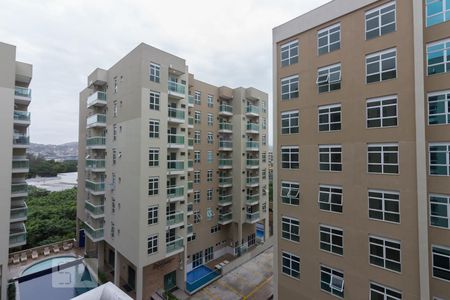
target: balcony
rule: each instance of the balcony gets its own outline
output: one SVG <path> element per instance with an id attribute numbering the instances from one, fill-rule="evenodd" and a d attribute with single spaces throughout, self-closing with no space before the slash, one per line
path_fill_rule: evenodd
<path id="1" fill-rule="evenodd" d="M 24 105 L 28 105 L 31 101 L 31 89 L 20 87 L 15 87 L 15 102 L 18 104 Z"/>
<path id="2" fill-rule="evenodd" d="M 192 117 L 188 117 L 188 128 L 194 128 L 194 118 Z"/>
<path id="3" fill-rule="evenodd" d="M 231 105 L 223 104 L 222 103 L 219 107 L 219 115 L 230 116 L 234 115 L 233 114 L 233 110 Z"/>
<path id="4" fill-rule="evenodd" d="M 193 193 L 193 181 L 188 181 L 187 188 L 187 192 L 189 193 Z"/>
<path id="5" fill-rule="evenodd" d="M 246 200 L 246 204 L 249 205 L 254 205 L 259 204 L 259 200 L 260 198 L 259 194 L 256 194 L 252 195 L 247 195 Z"/>
<path id="6" fill-rule="evenodd" d="M 97 136 L 93 137 L 87 138 L 86 144 L 86 148 L 89 149 L 106 149 L 106 137 L 104 136 Z"/>
<path id="7" fill-rule="evenodd" d="M 182 148 L 184 147 L 185 139 L 184 135 L 170 134 L 168 136 L 168 143 L 167 147 L 170 149 L 171 148 L 178 148 L 176 149 Z"/>
<path id="8" fill-rule="evenodd" d="M 249 213 L 248 211 L 246 214 L 246 222 L 252 224 L 253 224 L 259 221 L 260 219 L 260 213 L 259 211 L 257 212 Z"/>
<path id="9" fill-rule="evenodd" d="M 87 107 L 89 108 L 94 106 L 101 107 L 106 106 L 107 104 L 107 100 L 106 93 L 101 91 L 98 91 L 88 97 L 87 100 Z"/>
<path id="10" fill-rule="evenodd" d="M 187 203 L 187 214 L 188 216 L 193 214 L 193 203 Z"/>
<path id="11" fill-rule="evenodd" d="M 10 223 L 18 222 L 22 222 L 27 220 L 27 214 L 28 208 L 25 202 L 21 201 L 22 202 L 12 202 L 11 206 L 10 217 Z"/>
<path id="12" fill-rule="evenodd" d="M 184 199 L 184 187 L 182 186 L 173 186 L 167 188 L 167 195 L 169 202 L 171 202 L 180 201 Z"/>
<path id="13" fill-rule="evenodd" d="M 257 106 L 253 105 L 247 105 L 246 110 L 246 115 L 249 116 L 257 116 L 255 117 L 259 116 L 259 108 Z"/>
<path id="14" fill-rule="evenodd" d="M 259 124 L 255 123 L 247 123 L 246 131 L 247 133 L 251 133 L 258 134 L 259 132 Z"/>
<path id="15" fill-rule="evenodd" d="M 185 123 L 185 111 L 180 109 L 169 107 L 168 110 L 168 122 L 174 123 L 181 124 Z"/>
<path id="16" fill-rule="evenodd" d="M 188 160 L 188 171 L 193 171 L 193 169 L 194 161 L 192 160 Z"/>
<path id="17" fill-rule="evenodd" d="M 232 212 L 220 212 L 219 214 L 219 218 L 218 223 L 222 225 L 224 225 L 228 224 L 232 222 Z"/>
<path id="18" fill-rule="evenodd" d="M 29 160 L 24 156 L 21 156 L 17 157 L 13 157 L 12 166 L 12 173 L 28 173 L 29 171 Z"/>
<path id="19" fill-rule="evenodd" d="M 105 159 L 87 159 L 86 162 L 86 170 L 89 170 L 93 172 L 105 172 Z"/>
<path id="20" fill-rule="evenodd" d="M 228 187 L 232 186 L 233 180 L 233 178 L 231 177 L 219 177 L 219 187 Z"/>
<path id="21" fill-rule="evenodd" d="M 188 98 L 188 107 L 194 107 L 194 99 L 193 95 L 189 95 Z"/>
<path id="22" fill-rule="evenodd" d="M 94 195 L 103 195 L 105 192 L 105 183 L 103 182 L 96 182 L 88 180 L 86 180 L 85 183 L 85 189 L 89 192 Z"/>
<path id="23" fill-rule="evenodd" d="M 230 123 L 220 123 L 219 126 L 219 132 L 224 133 L 232 133 L 232 124 Z"/>
<path id="24" fill-rule="evenodd" d="M 104 216 L 104 205 L 96 205 L 87 200 L 85 202 L 85 209 L 91 214 L 93 218 L 100 218 Z"/>
<path id="25" fill-rule="evenodd" d="M 184 225 L 184 213 L 180 211 L 181 212 L 177 212 L 170 214 L 168 214 L 166 218 L 166 225 L 170 227 L 171 228 L 178 227 Z"/>
<path id="26" fill-rule="evenodd" d="M 12 183 L 11 186 L 11 197 L 27 197 L 28 195 L 28 186 L 26 182 L 22 182 L 18 183 Z"/>
<path id="27" fill-rule="evenodd" d="M 103 240 L 104 238 L 104 229 L 101 225 L 99 228 L 94 228 L 93 226 L 86 222 L 83 222 L 83 228 L 85 232 L 85 233 L 93 242 L 97 242 Z"/>
<path id="28" fill-rule="evenodd" d="M 246 143 L 246 147 L 247 151 L 259 151 L 259 142 L 253 141 L 247 141 Z"/>
<path id="29" fill-rule="evenodd" d="M 30 113 L 26 111 L 14 111 L 14 125 L 27 127 L 28 126 L 30 125 Z"/>
<path id="30" fill-rule="evenodd" d="M 219 195 L 219 206 L 227 206 L 232 204 L 232 194 L 228 194 L 230 195 Z"/>
<path id="31" fill-rule="evenodd" d="M 188 138 L 188 148 L 189 150 L 193 150 L 194 146 L 194 139 L 192 138 Z"/>
<path id="32" fill-rule="evenodd" d="M 185 165 L 183 160 L 171 160 L 167 161 L 167 169 L 168 174 L 176 175 L 180 175 L 184 173 L 185 169 Z"/>
<path id="33" fill-rule="evenodd" d="M 170 97 L 177 99 L 181 99 L 185 98 L 185 85 L 172 81 L 169 80 L 168 83 L 168 93 Z"/>
<path id="34" fill-rule="evenodd" d="M 87 119 L 86 127 L 89 128 L 101 127 L 102 128 L 106 127 L 106 115 L 102 114 L 96 114 L 89 116 Z"/>
<path id="35" fill-rule="evenodd" d="M 233 149 L 233 145 L 232 141 L 220 140 L 219 143 L 219 151 L 232 151 Z"/>
<path id="36" fill-rule="evenodd" d="M 222 169 L 231 169 L 232 167 L 233 162 L 232 159 L 219 159 L 219 168 Z"/>
<path id="37" fill-rule="evenodd" d="M 187 227 L 187 236 L 192 236 L 193 234 L 193 226 L 192 224 L 188 224 Z"/>
<path id="38" fill-rule="evenodd" d="M 13 139 L 13 148 L 28 148 L 30 143 L 30 140 L 28 136 L 23 134 L 14 134 Z"/>
<path id="39" fill-rule="evenodd" d="M 258 169 L 259 167 L 259 163 L 260 165 L 259 159 L 247 159 L 246 161 L 246 165 L 247 169 Z"/>
<path id="40" fill-rule="evenodd" d="M 179 252 L 184 249 L 183 240 L 184 240 L 183 237 L 176 237 L 175 239 L 166 243 L 166 250 L 167 254 L 171 254 L 171 255 L 175 254 L 174 252 L 178 253 Z"/>
<path id="41" fill-rule="evenodd" d="M 246 184 L 247 187 L 255 187 L 259 185 L 259 177 L 255 176 L 257 177 L 247 177 Z"/>
<path id="42" fill-rule="evenodd" d="M 27 237 L 27 233 L 26 228 L 24 223 L 15 223 L 10 226 L 9 237 L 9 248 L 12 248 L 22 246 L 26 244 Z"/>

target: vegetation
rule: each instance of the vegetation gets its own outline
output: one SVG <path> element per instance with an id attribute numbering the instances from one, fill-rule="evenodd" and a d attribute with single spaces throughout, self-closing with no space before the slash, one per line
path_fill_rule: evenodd
<path id="1" fill-rule="evenodd" d="M 71 161 L 57 162 L 53 160 L 47 160 L 42 156 L 35 156 L 31 155 L 28 157 L 30 164 L 30 170 L 28 176 L 29 178 L 33 178 L 37 176 L 42 177 L 55 177 L 58 173 L 77 172 L 77 161 Z"/>
<path id="2" fill-rule="evenodd" d="M 30 186 L 29 195 L 27 202 L 28 208 L 28 219 L 26 223 L 27 229 L 27 248 L 31 248 L 53 243 L 74 238 L 76 231 L 76 188 L 58 192 L 50 192 Z"/>

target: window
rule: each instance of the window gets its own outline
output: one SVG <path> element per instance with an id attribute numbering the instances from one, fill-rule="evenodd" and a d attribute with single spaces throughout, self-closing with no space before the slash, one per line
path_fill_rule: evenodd
<path id="1" fill-rule="evenodd" d="M 396 49 L 390 49 L 385 51 L 373 54 L 366 56 L 366 83 L 378 82 L 391 79 L 395 79 L 397 75 L 396 64 L 396 59 L 397 55 L 396 53 Z"/>
<path id="2" fill-rule="evenodd" d="M 319 190 L 319 208 L 326 211 L 342 213 L 343 211 L 343 192 L 342 187 L 334 186 L 320 185 Z"/>
<path id="3" fill-rule="evenodd" d="M 115 165 L 117 161 L 117 150 L 116 148 L 112 148 L 112 164 Z"/>
<path id="4" fill-rule="evenodd" d="M 299 51 L 299 44 L 297 40 L 296 40 L 283 45 L 281 45 L 281 49 L 280 53 L 281 57 L 281 66 L 283 67 L 298 63 Z"/>
<path id="5" fill-rule="evenodd" d="M 159 177 L 150 177 L 148 183 L 148 195 L 150 196 L 154 195 L 158 195 L 159 193 Z"/>
<path id="6" fill-rule="evenodd" d="M 316 83 L 318 87 L 318 93 L 330 92 L 335 90 L 339 90 L 341 87 L 341 64 L 337 64 L 325 67 L 318 69 Z"/>
<path id="7" fill-rule="evenodd" d="M 446 195 L 430 195 L 429 200 L 430 198 L 430 225 L 439 227 L 447 229 L 450 229 L 450 196 Z"/>
<path id="8" fill-rule="evenodd" d="M 394 271 L 401 272 L 401 247 L 400 242 L 386 239 L 379 237 L 370 236 L 369 239 L 369 256 L 370 264 Z"/>
<path id="9" fill-rule="evenodd" d="M 200 163 L 201 159 L 200 160 L 201 155 L 199 154 L 202 152 L 198 151 L 194 151 L 194 162 L 196 163 Z"/>
<path id="10" fill-rule="evenodd" d="M 447 0 L 426 0 L 426 25 L 427 27 L 448 21 L 450 20 L 450 2 Z"/>
<path id="11" fill-rule="evenodd" d="M 262 179 L 266 179 L 266 173 L 267 173 L 266 169 L 262 169 L 261 171 L 261 175 Z"/>
<path id="12" fill-rule="evenodd" d="M 300 277 L 300 258 L 297 256 L 288 252 L 283 251 L 282 254 L 282 273 L 288 276 L 297 279 L 301 278 Z"/>
<path id="13" fill-rule="evenodd" d="M 160 124 L 158 120 L 150 120 L 149 123 L 149 137 L 152 138 L 159 138 L 159 130 Z"/>
<path id="14" fill-rule="evenodd" d="M 450 144 L 444 144 L 438 143 L 440 144 L 429 144 L 429 153 L 430 175 L 450 176 Z"/>
<path id="15" fill-rule="evenodd" d="M 248 235 L 247 242 L 248 240 L 248 247 L 251 247 L 255 245 L 256 243 L 256 237 L 255 233 L 251 233 L 253 234 Z"/>
<path id="16" fill-rule="evenodd" d="M 194 123 L 196 124 L 200 124 L 201 122 L 201 112 L 199 111 L 195 111 L 194 116 Z"/>
<path id="17" fill-rule="evenodd" d="M 299 205 L 299 184 L 297 183 L 282 181 L 281 184 L 281 195 L 282 203 L 284 204 L 295 205 Z"/>
<path id="18" fill-rule="evenodd" d="M 117 124 L 113 124 L 113 140 L 116 141 L 117 137 Z"/>
<path id="19" fill-rule="evenodd" d="M 297 75 L 293 76 L 281 79 L 281 88 L 282 100 L 286 100 L 296 98 L 300 97 L 299 96 L 299 77 L 300 76 Z"/>
<path id="20" fill-rule="evenodd" d="M 208 221 L 212 220 L 212 219 L 214 215 L 214 214 L 211 208 L 207 208 L 206 214 L 207 218 Z"/>
<path id="21" fill-rule="evenodd" d="M 212 179 L 213 171 L 211 170 L 207 170 L 207 182 L 212 182 L 213 178 Z"/>
<path id="22" fill-rule="evenodd" d="M 291 169 L 298 169 L 299 167 L 299 148 L 294 146 L 290 146 L 292 147 L 283 147 L 281 148 L 282 158 L 282 168 Z"/>
<path id="23" fill-rule="evenodd" d="M 150 81 L 152 81 L 158 83 L 160 82 L 160 65 L 153 63 L 151 63 L 150 66 Z"/>
<path id="24" fill-rule="evenodd" d="M 384 286 L 379 284 L 373 283 L 371 281 L 370 286 L 370 300 L 401 300 L 402 298 L 402 293 L 398 291 Z"/>
<path id="25" fill-rule="evenodd" d="M 262 141 L 262 145 L 266 145 L 267 143 L 267 139 L 265 134 L 264 133 L 261 137 Z"/>
<path id="26" fill-rule="evenodd" d="M 150 148 L 149 151 L 149 166 L 154 167 L 159 166 L 159 158 L 160 150 L 157 148 Z"/>
<path id="27" fill-rule="evenodd" d="M 216 225 L 211 227 L 210 232 L 212 233 L 216 233 L 220 231 L 221 230 L 221 226 L 218 224 Z"/>
<path id="28" fill-rule="evenodd" d="M 334 104 L 336 105 L 319 106 L 318 111 L 319 132 L 320 131 L 334 131 L 341 130 L 341 104 Z"/>
<path id="29" fill-rule="evenodd" d="M 214 99 L 212 95 L 208 95 L 207 97 L 207 101 L 208 107 L 212 108 L 213 106 L 213 99 Z"/>
<path id="30" fill-rule="evenodd" d="M 262 122 L 262 129 L 266 129 L 267 127 L 266 117 L 265 119 L 264 117 L 260 119 L 262 120 L 261 124 Z"/>
<path id="31" fill-rule="evenodd" d="M 158 206 L 152 206 L 148 208 L 148 225 L 158 224 Z"/>
<path id="32" fill-rule="evenodd" d="M 441 124 L 450 124 L 450 91 L 443 92 L 439 92 L 428 95 L 428 115 L 429 113 L 428 122 L 430 125 Z"/>
<path id="33" fill-rule="evenodd" d="M 201 92 L 199 91 L 195 91 L 194 94 L 194 104 L 199 105 L 201 104 Z"/>
<path id="34" fill-rule="evenodd" d="M 370 39 L 392 32 L 396 31 L 396 5 L 395 0 L 386 4 L 366 12 L 365 16 L 366 36 L 366 40 Z"/>
<path id="35" fill-rule="evenodd" d="M 208 163 L 212 163 L 213 161 L 213 151 L 209 150 L 208 149 L 207 156 L 207 161 Z"/>
<path id="36" fill-rule="evenodd" d="M 343 230 L 339 228 L 332 227 L 324 225 L 320 225 L 320 249 L 329 252 L 340 255 L 343 255 Z"/>
<path id="37" fill-rule="evenodd" d="M 194 143 L 196 144 L 200 144 L 201 140 L 200 139 L 200 131 L 195 131 L 194 134 Z"/>
<path id="38" fill-rule="evenodd" d="M 118 82 L 117 77 L 118 76 L 114 77 L 114 93 L 117 93 L 118 89 Z"/>
<path id="39" fill-rule="evenodd" d="M 281 133 L 284 134 L 290 134 L 299 133 L 299 112 L 298 110 L 296 111 L 281 112 Z"/>
<path id="40" fill-rule="evenodd" d="M 267 158 L 266 160 L 267 154 L 266 152 L 262 152 L 262 162 L 266 162 Z"/>
<path id="41" fill-rule="evenodd" d="M 393 174 L 398 174 L 399 170 L 399 153 L 398 144 L 368 144 L 368 173 Z"/>
<path id="42" fill-rule="evenodd" d="M 207 192 L 207 201 L 212 201 L 213 194 L 213 190 L 212 189 L 208 189 Z"/>
<path id="43" fill-rule="evenodd" d="M 342 171 L 342 147 L 339 145 L 319 145 L 319 169 L 322 171 Z"/>
<path id="44" fill-rule="evenodd" d="M 198 183 L 196 184 L 200 183 L 200 171 L 195 171 L 194 174 L 194 183 Z"/>
<path id="45" fill-rule="evenodd" d="M 291 241 L 298 242 L 300 241 L 299 228 L 299 223 L 298 219 L 283 216 L 281 222 L 281 224 L 282 238 L 287 239 Z"/>
<path id="46" fill-rule="evenodd" d="M 428 75 L 438 74 L 441 73 L 450 72 L 450 39 L 445 40 L 432 43 L 427 45 L 427 65 Z"/>
<path id="47" fill-rule="evenodd" d="M 261 101 L 262 112 L 266 113 L 264 112 L 266 112 L 266 102 L 265 101 Z"/>
<path id="48" fill-rule="evenodd" d="M 369 212 L 369 218 L 379 220 L 398 223 L 400 222 L 400 205 L 399 200 L 400 194 L 397 192 L 393 192 L 377 190 L 368 190 Z"/>
<path id="49" fill-rule="evenodd" d="M 441 279 L 448 281 L 450 281 L 450 248 L 448 248 L 440 246 L 432 246 L 432 265 L 433 277 Z"/>
<path id="50" fill-rule="evenodd" d="M 375 128 L 386 127 L 397 126 L 397 98 L 394 96 L 388 96 L 388 97 L 368 99 L 366 104 L 367 114 L 367 128 Z"/>
<path id="51" fill-rule="evenodd" d="M 318 53 L 319 55 L 331 52 L 340 49 L 341 31 L 340 24 L 336 24 L 336 25 L 331 26 L 321 30 L 317 32 L 317 43 Z"/>
<path id="52" fill-rule="evenodd" d="M 208 132 L 207 139 L 208 144 L 213 144 L 214 140 L 214 137 L 212 132 Z"/>
<path id="53" fill-rule="evenodd" d="M 203 264 L 203 251 L 199 251 L 199 252 L 193 254 L 192 257 L 192 268 L 195 268 Z"/>
<path id="54" fill-rule="evenodd" d="M 158 235 L 156 234 L 148 237 L 148 255 L 156 253 L 158 250 Z"/>
<path id="55" fill-rule="evenodd" d="M 201 220 L 201 216 L 199 211 L 197 210 L 193 212 L 194 222 L 194 224 L 196 224 L 200 222 Z"/>
<path id="56" fill-rule="evenodd" d="M 320 268 L 321 290 L 331 294 L 339 297 L 344 298 L 344 273 L 340 271 L 327 266 L 321 265 Z"/>
<path id="57" fill-rule="evenodd" d="M 114 101 L 113 104 L 113 117 L 117 117 L 118 115 L 118 108 L 117 101 Z"/>
<path id="58" fill-rule="evenodd" d="M 213 126 L 213 114 L 209 113 L 208 112 L 207 119 L 208 126 Z"/>
<path id="59" fill-rule="evenodd" d="M 195 240 L 196 239 L 196 235 L 195 231 L 192 235 L 187 237 L 187 242 L 191 242 Z"/>
<path id="60" fill-rule="evenodd" d="M 160 93 L 158 92 L 150 91 L 150 93 L 149 108 L 152 110 L 159 110 L 160 108 Z"/>
<path id="61" fill-rule="evenodd" d="M 200 191 L 194 191 L 194 195 L 193 197 L 194 199 L 193 198 L 194 203 L 199 203 L 200 201 Z"/>
<path id="62" fill-rule="evenodd" d="M 204 254 L 205 262 L 206 263 L 212 260 L 213 260 L 214 256 L 214 248 L 212 247 L 208 247 L 208 248 L 204 250 Z"/>

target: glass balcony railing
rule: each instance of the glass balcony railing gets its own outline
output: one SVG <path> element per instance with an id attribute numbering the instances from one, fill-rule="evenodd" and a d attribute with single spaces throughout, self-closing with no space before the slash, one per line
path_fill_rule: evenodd
<path id="1" fill-rule="evenodd" d="M 219 107 L 219 112 L 222 113 L 231 113 L 233 112 L 232 107 L 232 106 L 225 104 L 221 104 Z"/>
<path id="2" fill-rule="evenodd" d="M 169 253 L 179 250 L 183 248 L 183 238 L 181 237 L 176 237 L 175 239 L 166 243 L 166 252 Z"/>
<path id="3" fill-rule="evenodd" d="M 247 105 L 246 112 L 249 113 L 255 114 L 259 114 L 259 108 L 257 106 L 251 105 Z"/>
<path id="4" fill-rule="evenodd" d="M 226 141 L 222 140 L 220 141 L 219 142 L 219 148 L 226 148 L 228 149 L 233 147 L 233 145 L 232 141 Z"/>
<path id="5" fill-rule="evenodd" d="M 193 233 L 193 225 L 192 224 L 188 224 L 187 227 L 187 235 L 189 235 Z"/>
<path id="6" fill-rule="evenodd" d="M 22 182 L 24 183 L 12 183 L 11 186 L 11 194 L 19 194 L 28 193 L 28 186 L 26 182 Z"/>
<path id="7" fill-rule="evenodd" d="M 232 163 L 233 163 L 232 159 L 219 159 L 219 167 L 232 167 Z"/>
<path id="8" fill-rule="evenodd" d="M 107 125 L 106 124 L 106 115 L 102 114 L 96 114 L 89 116 L 87 119 L 87 126 L 91 126 L 95 124 Z"/>
<path id="9" fill-rule="evenodd" d="M 9 247 L 14 247 L 26 244 L 27 234 L 26 228 L 24 224 L 22 223 L 18 223 L 20 224 L 10 228 L 9 235 Z"/>
<path id="10" fill-rule="evenodd" d="M 193 126 L 194 124 L 194 118 L 192 117 L 188 117 L 188 125 L 189 125 Z"/>
<path id="11" fill-rule="evenodd" d="M 96 240 L 97 239 L 102 239 L 104 236 L 104 231 L 103 227 L 99 228 L 96 229 L 86 222 L 84 222 L 84 224 L 83 228 L 87 233 L 89 236 Z"/>
<path id="12" fill-rule="evenodd" d="M 193 160 L 188 160 L 188 169 L 192 169 L 193 168 L 194 162 Z"/>
<path id="13" fill-rule="evenodd" d="M 184 161 L 178 160 L 169 160 L 171 161 L 167 161 L 167 167 L 169 171 L 184 171 Z"/>
<path id="14" fill-rule="evenodd" d="M 258 133 L 259 129 L 259 124 L 255 123 L 247 123 L 247 131 L 257 131 Z"/>
<path id="15" fill-rule="evenodd" d="M 105 169 L 105 159 L 87 159 L 86 162 L 86 167 L 90 169 Z"/>
<path id="16" fill-rule="evenodd" d="M 232 220 L 232 212 L 223 212 L 219 213 L 219 223 L 227 222 Z"/>
<path id="17" fill-rule="evenodd" d="M 169 109 L 168 107 L 168 117 L 172 119 L 176 119 L 182 121 L 184 121 L 185 117 L 185 112 L 183 110 L 170 107 Z"/>
<path id="18" fill-rule="evenodd" d="M 167 190 L 167 194 L 168 198 L 172 198 L 183 197 L 184 195 L 184 187 L 182 186 L 175 186 L 171 187 L 168 187 Z"/>
<path id="19" fill-rule="evenodd" d="M 189 95 L 188 98 L 188 104 L 194 105 L 194 96 L 193 95 Z"/>
<path id="20" fill-rule="evenodd" d="M 188 203 L 187 206 L 187 212 L 189 213 L 193 212 L 193 203 Z"/>
<path id="21" fill-rule="evenodd" d="M 259 159 L 247 159 L 246 164 L 248 165 L 246 166 L 252 167 L 259 166 Z"/>
<path id="22" fill-rule="evenodd" d="M 104 205 L 95 205 L 90 202 L 86 200 L 85 203 L 85 209 L 92 213 L 92 214 L 97 215 L 103 215 L 104 213 Z"/>
<path id="23" fill-rule="evenodd" d="M 14 120 L 17 121 L 30 122 L 30 113 L 25 111 L 14 111 Z"/>
<path id="24" fill-rule="evenodd" d="M 169 134 L 168 137 L 168 143 L 170 144 L 183 145 L 185 140 L 185 139 L 184 135 Z"/>
<path id="25" fill-rule="evenodd" d="M 258 150 L 259 148 L 259 142 L 253 141 L 247 141 L 246 144 L 246 148 L 249 149 L 254 149 Z"/>
<path id="26" fill-rule="evenodd" d="M 172 81 L 169 80 L 168 83 L 168 88 L 169 92 L 174 92 L 180 94 L 185 94 L 185 85 Z"/>
<path id="27" fill-rule="evenodd" d="M 219 177 L 219 185 L 231 185 L 233 180 L 232 179 L 234 178 L 230 177 Z"/>
<path id="28" fill-rule="evenodd" d="M 194 139 L 193 138 L 189 138 L 188 141 L 188 145 L 189 147 L 193 147 L 194 143 Z"/>
<path id="29" fill-rule="evenodd" d="M 96 92 L 87 98 L 87 106 L 89 107 L 95 104 L 106 104 L 107 99 L 106 94 L 106 92 L 98 91 Z"/>
<path id="30" fill-rule="evenodd" d="M 254 194 L 256 195 L 247 195 L 246 199 L 246 203 L 248 204 L 252 203 L 259 202 L 259 194 Z"/>
<path id="31" fill-rule="evenodd" d="M 182 212 L 178 212 L 174 213 L 167 215 L 166 219 L 167 221 L 167 226 L 171 226 L 176 224 L 183 223 L 184 221 L 184 213 Z"/>
<path id="32" fill-rule="evenodd" d="M 28 208 L 25 202 L 23 202 L 19 204 L 18 205 L 14 204 L 11 205 L 11 209 L 10 216 L 11 221 L 15 221 L 21 219 L 23 219 L 27 217 L 27 214 Z"/>
<path id="33" fill-rule="evenodd" d="M 106 144 L 106 137 L 102 136 L 95 136 L 97 137 L 93 137 L 87 138 L 86 146 L 105 146 Z"/>
<path id="34" fill-rule="evenodd" d="M 260 218 L 260 213 L 258 212 L 248 213 L 247 211 L 246 216 L 246 220 L 249 222 L 254 222 L 259 220 Z"/>
<path id="35" fill-rule="evenodd" d="M 93 192 L 104 192 L 105 190 L 105 183 L 103 182 L 96 182 L 88 180 L 87 181 L 86 179 L 85 184 L 86 189 L 87 189 Z"/>
<path id="36" fill-rule="evenodd" d="M 222 204 L 227 204 L 232 203 L 232 195 L 230 194 L 228 195 L 219 195 L 219 203 Z"/>
<path id="37" fill-rule="evenodd" d="M 221 130 L 232 131 L 232 124 L 230 123 L 220 123 L 219 126 L 219 130 Z"/>
<path id="38" fill-rule="evenodd" d="M 187 187 L 188 185 L 188 190 L 193 190 L 193 181 L 188 181 Z"/>
<path id="39" fill-rule="evenodd" d="M 28 136 L 24 135 L 14 135 L 13 138 L 13 144 L 16 145 L 25 145 L 25 146 L 30 144 L 30 140 Z"/>
<path id="40" fill-rule="evenodd" d="M 25 158 L 21 159 L 14 159 L 13 157 L 12 167 L 13 171 L 15 169 L 29 169 L 29 160 Z"/>
<path id="41" fill-rule="evenodd" d="M 15 87 L 15 95 L 18 96 L 22 97 L 26 97 L 30 98 L 31 96 L 31 89 L 20 87 Z"/>
<path id="42" fill-rule="evenodd" d="M 247 184 L 250 185 L 259 184 L 259 177 L 247 177 Z"/>

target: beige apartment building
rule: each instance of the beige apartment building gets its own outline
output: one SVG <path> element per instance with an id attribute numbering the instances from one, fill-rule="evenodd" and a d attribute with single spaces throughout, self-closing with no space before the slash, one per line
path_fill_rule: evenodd
<path id="1" fill-rule="evenodd" d="M 177 287 L 192 294 L 200 286 L 199 282 L 189 282 L 188 272 L 224 256 L 239 256 L 257 243 L 256 224 L 268 228 L 267 208 L 268 194 L 267 148 L 267 94 L 252 88 L 239 88 L 217 87 L 198 80 L 190 73 L 185 60 L 145 44 L 141 44 L 108 70 L 96 69 L 88 78 L 88 85 L 80 94 L 78 208 L 79 240 L 89 257 L 98 257 L 100 270 L 117 285 L 137 299 L 148 299 L 160 290 L 170 290 Z"/>
<path id="2" fill-rule="evenodd" d="M 273 29 L 275 171 L 274 180 L 277 245 L 275 263 L 276 294 L 279 299 L 430 299 L 437 300 L 450 299 L 450 45 L 450 2 L 437 0 L 335 0 Z"/>
<path id="3" fill-rule="evenodd" d="M 0 97 L 2 104 L 0 111 L 0 135 L 1 139 L 0 150 L 1 159 L 0 164 L 0 264 L 0 299 L 6 299 L 8 268 L 8 256 L 10 249 L 21 246 L 26 245 L 26 228 L 24 223 L 27 218 L 27 211 L 26 200 L 28 193 L 25 179 L 29 169 L 29 165 L 26 153 L 29 143 L 28 128 L 30 124 L 30 115 L 28 111 L 28 106 L 31 101 L 31 91 L 28 87 L 32 78 L 32 65 L 16 61 L 16 47 L 11 45 L 0 42 Z"/>

